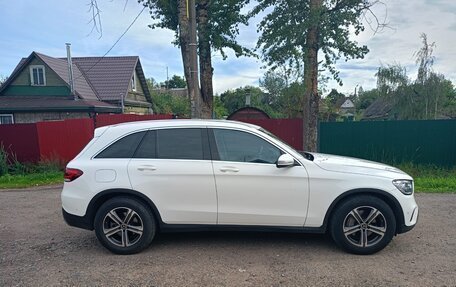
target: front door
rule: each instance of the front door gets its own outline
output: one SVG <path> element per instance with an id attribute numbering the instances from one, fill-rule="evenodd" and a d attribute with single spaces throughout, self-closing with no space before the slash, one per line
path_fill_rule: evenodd
<path id="1" fill-rule="evenodd" d="M 276 167 L 276 161 L 283 151 L 265 139 L 253 133 L 227 129 L 212 129 L 213 142 L 211 148 L 215 148 L 213 164 L 217 188 L 218 208 L 218 225 L 256 225 L 279 226 L 303 226 L 306 216 L 308 200 L 308 177 L 305 168 L 300 165 L 282 168 Z"/>

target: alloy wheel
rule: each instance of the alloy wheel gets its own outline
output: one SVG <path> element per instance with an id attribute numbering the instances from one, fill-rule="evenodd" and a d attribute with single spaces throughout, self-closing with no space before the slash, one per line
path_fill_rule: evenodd
<path id="1" fill-rule="evenodd" d="M 140 216 L 135 211 L 130 208 L 126 207 L 118 207 L 109 211 L 105 216 L 103 220 L 103 233 L 107 240 L 113 244 L 120 247 L 128 247 L 133 245 L 137 243 L 141 238 L 143 234 L 144 229 L 143 222 Z"/>
<path id="2" fill-rule="evenodd" d="M 343 232 L 347 240 L 353 245 L 365 248 L 373 246 L 379 242 L 384 237 L 387 230 L 387 222 L 384 215 L 377 209 L 371 206 L 363 206 L 359 207 L 356 207 L 347 214 L 343 222 Z"/>

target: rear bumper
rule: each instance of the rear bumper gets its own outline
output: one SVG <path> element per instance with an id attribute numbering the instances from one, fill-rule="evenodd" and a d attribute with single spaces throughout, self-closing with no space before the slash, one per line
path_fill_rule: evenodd
<path id="1" fill-rule="evenodd" d="M 62 211 L 63 217 L 66 223 L 71 226 L 80 228 L 88 230 L 93 230 L 93 223 L 87 215 L 85 216 L 79 216 L 71 214 L 67 212 L 62 208 Z"/>

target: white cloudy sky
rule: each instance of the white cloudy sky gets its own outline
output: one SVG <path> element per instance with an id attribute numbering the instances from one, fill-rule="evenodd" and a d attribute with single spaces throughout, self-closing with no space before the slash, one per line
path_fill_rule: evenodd
<path id="1" fill-rule="evenodd" d="M 98 34 L 94 33 L 90 34 L 91 27 L 87 4 L 88 0 L 49 0 L 45 1 L 19 0 L 15 1 L 0 0 L 0 75 L 8 76 L 22 57 L 26 57 L 34 50 L 51 56 L 60 57 L 65 56 L 65 42 L 72 43 L 72 56 L 99 56 L 104 54 L 131 22 L 142 8 L 136 1 L 129 0 L 124 10 L 125 0 L 98 0 L 102 10 L 103 37 L 99 39 Z M 328 85 L 346 93 L 353 92 L 355 85 L 361 85 L 366 90 L 375 86 L 375 72 L 380 64 L 399 63 L 406 66 L 412 76 L 417 72 L 412 54 L 421 47 L 420 33 L 425 32 L 431 42 L 436 42 L 434 70 L 444 74 L 456 84 L 456 0 L 385 0 L 387 11 L 381 5 L 377 7 L 377 14 L 382 17 L 387 13 L 387 21 L 392 28 L 374 35 L 368 28 L 357 40 L 369 47 L 370 53 L 362 60 L 341 61 L 338 66 L 344 85 L 340 87 L 333 81 Z M 147 27 L 151 20 L 146 9 L 131 29 L 108 55 L 139 55 L 147 77 L 153 77 L 159 81 L 166 80 L 166 66 L 171 74 L 183 75 L 179 49 L 171 45 L 174 35 L 170 30 L 152 30 Z M 215 92 L 247 85 L 257 85 L 264 72 L 261 68 L 263 64 L 260 60 L 251 58 L 236 58 L 232 54 L 225 62 L 219 55 L 213 55 Z M 248 47 L 253 48 L 257 37 L 256 28 L 259 18 L 253 19 L 249 26 L 241 27 L 240 42 Z"/>

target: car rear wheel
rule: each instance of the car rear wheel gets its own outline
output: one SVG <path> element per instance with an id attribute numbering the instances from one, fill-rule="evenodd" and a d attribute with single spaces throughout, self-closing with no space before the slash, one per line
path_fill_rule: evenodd
<path id="1" fill-rule="evenodd" d="M 386 247 L 392 239 L 395 233 L 396 227 L 396 222 L 394 214 L 390 207 L 382 200 L 376 197 L 370 196 L 357 196 L 349 199 L 341 204 L 335 211 L 332 217 L 330 228 L 331 235 L 336 244 L 349 252 L 357 254 L 371 254 L 379 251 Z"/>
<path id="2" fill-rule="evenodd" d="M 148 208 L 141 202 L 132 198 L 126 197 L 115 197 L 105 202 L 99 209 L 95 217 L 94 225 L 96 235 L 102 245 L 112 252 L 118 254 L 133 254 L 139 252 L 150 245 L 155 234 L 156 228 L 155 222 L 152 214 Z"/>

